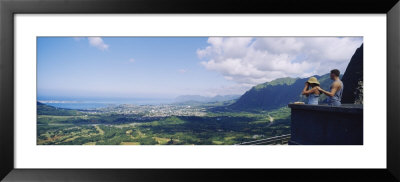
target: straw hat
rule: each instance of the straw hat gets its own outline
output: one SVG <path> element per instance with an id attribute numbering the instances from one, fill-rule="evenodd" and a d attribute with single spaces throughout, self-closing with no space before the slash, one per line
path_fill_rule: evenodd
<path id="1" fill-rule="evenodd" d="M 317 79 L 316 77 L 310 77 L 307 82 L 311 84 L 313 83 L 316 84 L 320 85 L 320 84 Z"/>

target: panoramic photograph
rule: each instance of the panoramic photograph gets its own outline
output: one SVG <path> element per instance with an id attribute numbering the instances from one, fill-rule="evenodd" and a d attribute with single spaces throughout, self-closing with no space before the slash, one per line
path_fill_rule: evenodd
<path id="1" fill-rule="evenodd" d="M 37 37 L 37 145 L 288 145 L 363 144 L 363 120 L 362 116 L 363 96 L 363 37 Z"/>

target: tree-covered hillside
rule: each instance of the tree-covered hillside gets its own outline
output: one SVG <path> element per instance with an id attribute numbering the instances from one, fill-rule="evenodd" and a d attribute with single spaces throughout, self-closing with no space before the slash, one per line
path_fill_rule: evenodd
<path id="1" fill-rule="evenodd" d="M 70 109 L 66 109 L 58 108 L 48 105 L 38 102 L 37 103 L 37 114 L 40 115 L 49 115 L 64 116 L 68 116 L 79 115 L 81 114 L 79 111 Z"/>

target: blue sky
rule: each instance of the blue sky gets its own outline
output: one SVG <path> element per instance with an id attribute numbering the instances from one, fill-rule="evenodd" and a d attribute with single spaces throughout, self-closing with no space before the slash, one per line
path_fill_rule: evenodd
<path id="1" fill-rule="evenodd" d="M 344 72 L 352 54 L 362 43 L 362 37 L 311 37 L 305 38 L 281 37 L 277 38 L 269 37 L 261 38 L 241 37 L 89 37 L 37 37 L 37 84 L 39 97 L 51 96 L 66 97 L 110 97 L 133 98 L 173 98 L 177 96 L 189 94 L 211 96 L 215 95 L 242 94 L 254 85 L 282 77 L 306 77 L 317 74 L 326 74 L 330 69 L 337 68 Z"/>
<path id="2" fill-rule="evenodd" d="M 158 97 L 163 98 L 174 97 L 184 94 L 201 94 L 209 89 L 217 88 L 222 85 L 229 85 L 234 82 L 226 80 L 217 72 L 208 70 L 201 65 L 196 53 L 197 49 L 207 45 L 207 38 L 203 37 L 197 38 L 130 38 L 102 37 L 103 43 L 108 47 L 102 50 L 101 46 L 91 45 L 87 38 L 66 38 L 40 37 L 37 42 L 38 78 L 38 96 L 59 96 L 82 97 L 92 96 L 99 97 Z"/>

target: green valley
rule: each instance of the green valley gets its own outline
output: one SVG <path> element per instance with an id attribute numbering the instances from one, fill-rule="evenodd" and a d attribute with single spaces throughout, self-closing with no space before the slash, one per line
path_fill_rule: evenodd
<path id="1" fill-rule="evenodd" d="M 173 105 L 151 106 L 133 106 L 127 105 L 98 110 L 82 111 L 62 109 L 38 103 L 38 112 L 43 113 L 38 115 L 37 136 L 37 145 L 168 145 L 172 144 L 177 145 L 230 145 L 269 137 L 284 134 L 290 133 L 290 113 L 289 109 L 285 107 L 269 111 L 255 112 L 214 112 L 208 111 L 215 106 L 205 105 L 201 106 Z M 167 115 L 161 111 L 168 110 L 174 110 L 176 114 L 180 113 L 180 115 Z M 160 113 L 150 113 L 156 110 Z M 45 108 L 46 112 L 40 110 Z M 138 109 L 142 112 L 137 113 Z"/>

